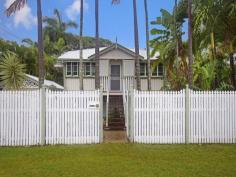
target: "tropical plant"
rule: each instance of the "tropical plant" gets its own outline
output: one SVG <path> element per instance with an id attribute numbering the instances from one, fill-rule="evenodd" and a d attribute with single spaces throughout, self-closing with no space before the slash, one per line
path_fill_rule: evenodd
<path id="1" fill-rule="evenodd" d="M 45 25 L 44 30 L 44 34 L 49 36 L 51 41 L 56 43 L 59 38 L 64 38 L 66 34 L 65 33 L 67 29 L 72 28 L 76 28 L 79 26 L 73 21 L 65 22 L 63 21 L 59 10 L 58 9 L 54 9 L 54 17 L 49 17 L 47 16 L 43 18 L 43 22 Z"/>
<path id="2" fill-rule="evenodd" d="M 45 73 L 44 64 L 44 60 L 43 43 L 43 38 L 42 21 L 42 15 L 41 4 L 41 0 L 37 0 L 37 10 L 38 34 L 38 54 L 39 72 L 39 88 L 41 88 L 44 83 L 44 77 Z M 23 8 L 27 1 L 28 0 L 16 0 L 7 8 L 6 12 L 7 16 L 9 16 L 22 8 Z"/>
<path id="3" fill-rule="evenodd" d="M 193 67 L 194 75 L 193 80 L 195 84 L 196 87 L 201 89 L 204 90 L 209 90 L 212 88 L 213 82 L 215 78 L 216 72 L 215 74 L 215 69 L 216 62 L 215 60 L 211 60 L 211 57 L 207 56 L 210 54 L 206 53 L 200 54 L 200 53 L 195 55 L 195 61 Z"/>
<path id="4" fill-rule="evenodd" d="M 4 53 L 0 61 L 0 79 L 2 83 L 3 86 L 7 89 L 14 89 L 12 90 L 20 89 L 25 79 L 25 65 L 20 63 L 20 61 L 15 53 L 9 52 Z"/>
<path id="5" fill-rule="evenodd" d="M 236 33 L 234 29 L 236 28 L 236 17 L 235 19 L 236 11 L 235 6 L 236 2 L 233 0 L 210 0 L 206 1 L 202 0 L 195 0 L 195 14 L 194 12 L 195 20 L 194 36 L 196 42 L 197 40 L 196 47 L 201 45 L 201 48 L 207 48 L 209 44 L 211 46 L 212 58 L 217 60 L 217 63 L 219 63 L 221 59 L 217 54 L 217 49 L 224 51 L 223 53 L 227 54 L 227 58 L 230 60 L 231 74 L 231 83 L 236 89 L 235 72 L 235 68 L 234 64 L 233 55 L 236 51 L 235 45 Z M 215 88 L 220 85 L 220 66 L 217 64 L 215 69 L 217 74 L 215 81 Z"/>
<path id="6" fill-rule="evenodd" d="M 161 61 L 164 65 L 166 69 L 166 74 L 167 80 L 171 82 L 171 85 L 173 89 L 179 89 L 186 83 L 184 78 L 186 78 L 187 73 L 186 50 L 186 44 L 182 42 L 181 37 L 183 33 L 182 32 L 181 24 L 183 23 L 177 22 L 176 23 L 175 17 L 176 16 L 169 13 L 169 12 L 163 9 L 161 9 L 161 16 L 156 18 L 156 20 L 151 22 L 152 26 L 153 25 L 158 27 L 155 27 L 151 30 L 151 34 L 155 36 L 153 40 L 151 40 L 151 45 L 153 49 L 151 55 L 154 56 L 158 51 L 160 54 L 159 60 L 158 60 L 154 63 L 153 67 L 158 66 L 155 64 Z M 176 43 L 178 43 L 178 51 L 176 51 Z M 179 55 L 178 60 L 176 60 L 177 58 L 177 54 Z"/>

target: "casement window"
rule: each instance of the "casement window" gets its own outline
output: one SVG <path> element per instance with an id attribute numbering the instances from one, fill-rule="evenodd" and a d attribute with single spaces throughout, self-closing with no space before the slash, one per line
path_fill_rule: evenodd
<path id="1" fill-rule="evenodd" d="M 84 70 L 85 68 L 84 74 L 85 72 L 85 76 L 94 76 L 95 74 L 95 63 L 85 63 L 84 67 L 85 66 Z"/>
<path id="2" fill-rule="evenodd" d="M 72 76 L 72 63 L 71 62 L 67 62 L 66 65 L 66 76 Z"/>
<path id="3" fill-rule="evenodd" d="M 153 68 L 155 69 L 152 69 L 152 76 L 157 76 L 157 68 Z"/>
<path id="4" fill-rule="evenodd" d="M 91 72 L 92 76 L 95 76 L 95 63 L 92 63 L 91 66 Z"/>
<path id="5" fill-rule="evenodd" d="M 77 62 L 67 62 L 66 65 L 66 76 L 74 77 L 79 76 L 79 63 Z"/>
<path id="6" fill-rule="evenodd" d="M 140 76 L 147 76 L 147 64 L 145 63 L 140 63 Z"/>
<path id="7" fill-rule="evenodd" d="M 163 76 L 164 74 L 164 68 L 162 63 L 161 62 L 158 66 L 158 76 Z"/>
<path id="8" fill-rule="evenodd" d="M 161 63 L 159 64 L 158 65 L 153 71 L 152 69 L 152 76 L 161 77 L 163 76 L 164 72 L 163 64 Z"/>
<path id="9" fill-rule="evenodd" d="M 151 68 L 152 72 L 152 76 L 155 77 L 162 77 L 164 73 L 163 64 L 160 63 L 154 70 Z M 148 75 L 147 63 L 140 63 L 140 76 L 147 77 L 145 76 L 149 76 Z"/>
<path id="10" fill-rule="evenodd" d="M 79 65 L 78 67 L 79 63 L 75 62 L 73 62 L 72 65 L 72 69 L 73 73 L 72 71 L 73 76 L 78 76 L 78 75 L 79 71 L 78 73 L 79 69 Z"/>

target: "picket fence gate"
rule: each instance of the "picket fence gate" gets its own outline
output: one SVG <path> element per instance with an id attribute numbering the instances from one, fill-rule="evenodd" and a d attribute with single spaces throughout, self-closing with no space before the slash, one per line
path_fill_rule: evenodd
<path id="1" fill-rule="evenodd" d="M 102 142 L 102 99 L 100 91 L 52 91 L 41 89 L 42 90 L 26 91 L 0 91 L 0 146 L 20 146 L 52 144 L 89 144 Z"/>
<path id="2" fill-rule="evenodd" d="M 128 136 L 131 142 L 154 144 L 170 144 L 193 143 L 236 143 L 236 92 L 231 91 L 225 92 L 214 91 L 208 92 L 193 91 L 188 89 L 180 91 L 138 91 L 134 90 L 129 93 L 129 100 L 130 104 L 126 104 L 126 110 L 129 109 L 128 132 Z"/>
<path id="3" fill-rule="evenodd" d="M 70 91 L 64 92 L 56 91 L 47 91 L 46 96 L 47 99 L 46 104 L 47 111 L 46 112 L 46 144 L 84 144 L 99 143 L 100 141 L 99 137 L 100 131 L 100 121 L 99 119 L 100 115 L 100 111 L 99 106 L 100 102 L 99 91 Z"/>

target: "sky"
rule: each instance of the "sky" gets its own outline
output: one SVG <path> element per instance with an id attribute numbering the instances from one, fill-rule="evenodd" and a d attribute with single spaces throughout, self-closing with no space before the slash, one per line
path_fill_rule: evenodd
<path id="1" fill-rule="evenodd" d="M 99 0 L 100 24 L 99 28 L 100 32 L 100 37 L 111 40 L 111 41 L 115 42 L 117 36 L 118 43 L 119 43 L 125 46 L 125 47 L 134 48 L 133 9 L 132 0 L 120 0 L 120 4 L 116 5 L 112 5 L 110 0 Z M 0 7 L 0 38 L 16 41 L 20 43 L 23 38 L 30 38 L 35 41 L 37 40 L 37 5 L 35 0 L 28 0 L 28 4 L 20 11 L 8 18 L 5 14 L 5 8 L 9 6 L 13 0 L 0 0 L 0 1 L 4 1 L 4 5 Z M 61 12 L 63 20 L 66 21 L 72 20 L 79 24 L 80 6 L 80 0 L 42 0 L 42 10 L 43 16 L 53 16 L 53 11 L 56 7 Z M 89 36 L 95 36 L 95 0 L 84 0 L 84 35 Z M 156 19 L 156 17 L 160 16 L 160 9 L 165 9 L 171 12 L 173 10 L 174 0 L 148 0 L 149 20 L 150 22 Z M 138 21 L 139 31 L 139 40 L 140 48 L 145 48 L 145 40 L 146 38 L 145 31 L 144 0 L 137 0 Z M 70 29 L 68 31 L 79 35 L 79 28 L 77 29 Z M 152 27 L 150 24 L 150 30 Z"/>

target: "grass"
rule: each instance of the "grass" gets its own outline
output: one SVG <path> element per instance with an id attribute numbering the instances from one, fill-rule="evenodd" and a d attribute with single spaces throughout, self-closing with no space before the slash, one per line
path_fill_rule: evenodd
<path id="1" fill-rule="evenodd" d="M 66 177 L 76 177 L 93 176 L 110 177 L 114 176 L 118 177 L 127 176 L 131 177 L 135 176 L 140 177 L 210 177 L 236 177 L 236 145 L 150 145 L 128 144 L 101 144 L 99 145 L 60 146 L 56 146 L 17 148 L 0 148 L 0 177 Z"/>

